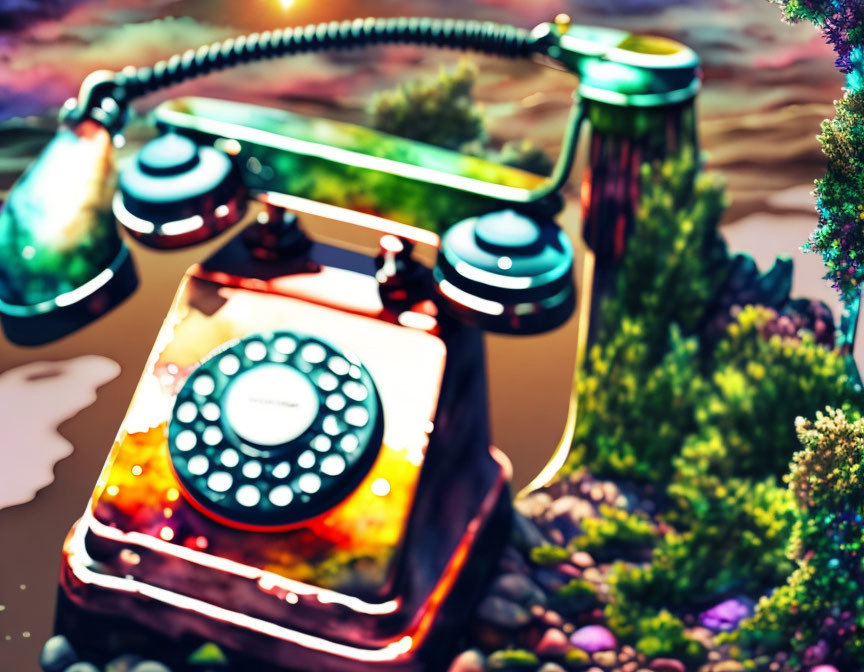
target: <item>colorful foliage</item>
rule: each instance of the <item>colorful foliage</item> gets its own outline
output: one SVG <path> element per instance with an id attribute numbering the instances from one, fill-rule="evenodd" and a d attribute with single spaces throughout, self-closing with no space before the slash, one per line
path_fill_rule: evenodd
<path id="1" fill-rule="evenodd" d="M 477 67 L 463 58 L 452 71 L 442 67 L 435 78 L 411 80 L 391 90 L 381 91 L 374 96 L 369 107 L 371 125 L 381 131 L 458 151 L 540 175 L 550 175 L 553 165 L 551 159 L 528 139 L 512 140 L 504 144 L 499 152 L 487 146 L 488 135 L 486 131 L 482 106 L 475 101 L 473 91 L 477 76 Z"/>
<path id="2" fill-rule="evenodd" d="M 755 653 L 780 649 L 790 650 L 805 665 L 812 646 L 820 641 L 829 661 L 849 669 L 861 669 L 864 664 L 864 639 L 859 635 L 864 627 L 864 483 L 860 475 L 864 458 L 864 418 L 849 418 L 842 410 L 830 409 L 817 415 L 815 421 L 798 420 L 797 429 L 803 449 L 795 455 L 787 481 L 801 515 L 788 546 L 788 556 L 798 565 L 787 582 L 761 601 L 753 618 L 745 622 L 741 630 L 730 638 Z"/>
<path id="3" fill-rule="evenodd" d="M 573 540 L 574 548 L 589 549 L 597 558 L 626 557 L 626 544 L 652 549 L 648 563 L 617 562 L 610 568 L 607 622 L 617 635 L 647 655 L 673 655 L 693 661 L 704 653 L 675 615 L 679 610 L 708 607 L 730 594 L 759 595 L 785 582 L 796 567 L 786 548 L 800 516 L 792 493 L 779 482 L 797 448 L 795 417 L 826 405 L 861 404 L 861 394 L 847 375 L 845 356 L 833 347 L 833 322 L 822 304 L 771 295 L 774 308 L 759 306 L 728 307 L 727 325 L 716 339 L 700 329 L 710 313 L 739 259 L 731 260 L 715 235 L 722 199 L 713 188 L 686 187 L 685 183 L 711 185 L 709 178 L 699 178 L 686 159 L 679 158 L 646 171 L 642 205 L 618 281 L 617 294 L 602 307 L 607 332 L 592 349 L 578 383 L 580 403 L 570 468 L 587 465 L 590 471 L 607 477 L 651 483 L 666 492 L 656 523 L 620 511 L 602 510 L 597 519 L 581 521 L 582 533 Z M 747 273 L 748 282 L 765 283 L 757 274 Z"/>
<path id="4" fill-rule="evenodd" d="M 829 161 L 826 175 L 817 182 L 816 189 L 819 224 L 805 247 L 821 254 L 828 270 L 827 274 L 846 302 L 850 303 L 858 296 L 864 275 L 864 267 L 861 263 L 864 253 L 864 170 L 864 134 L 862 92 L 864 85 L 864 4 L 856 0 L 773 0 L 783 6 L 785 17 L 791 21 L 809 21 L 819 27 L 837 54 L 836 65 L 847 77 L 847 90 L 837 105 L 837 117 L 824 122 L 819 140 Z"/>

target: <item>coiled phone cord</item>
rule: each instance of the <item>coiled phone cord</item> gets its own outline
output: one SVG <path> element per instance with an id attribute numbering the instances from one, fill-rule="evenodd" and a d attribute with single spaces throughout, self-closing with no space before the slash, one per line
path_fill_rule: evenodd
<path id="1" fill-rule="evenodd" d="M 484 21 L 413 17 L 371 18 L 329 22 L 262 32 L 228 39 L 175 55 L 150 67 L 137 68 L 130 66 L 117 73 L 102 71 L 86 79 L 77 102 L 64 110 L 64 115 L 75 118 L 92 117 L 113 131 L 120 131 L 125 120 L 125 111 L 134 99 L 192 78 L 239 64 L 288 55 L 335 49 L 344 49 L 377 44 L 412 44 L 461 49 L 514 58 L 526 58 L 546 51 L 546 40 L 516 26 Z"/>

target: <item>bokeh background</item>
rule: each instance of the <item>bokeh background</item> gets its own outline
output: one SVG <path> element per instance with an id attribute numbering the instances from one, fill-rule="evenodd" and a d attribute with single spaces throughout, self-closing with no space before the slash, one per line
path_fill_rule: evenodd
<path id="1" fill-rule="evenodd" d="M 226 0 L 0 0 L 0 198 L 53 133 L 57 109 L 91 70 L 149 64 L 183 50 L 237 34 L 280 26 L 372 15 L 431 15 L 498 20 L 528 27 L 567 11 L 576 22 L 665 35 L 691 45 L 704 59 L 705 85 L 699 100 L 700 131 L 708 168 L 724 174 L 731 203 L 721 229 L 732 250 L 750 252 L 764 271 L 781 254 L 795 257 L 795 295 L 826 300 L 840 317 L 834 293 L 823 280 L 820 258 L 798 250 L 817 222 L 810 190 L 825 166 L 815 136 L 839 94 L 843 79 L 833 68 L 833 55 L 812 25 L 783 25 L 778 8 L 763 0 L 425 0 L 414 1 Z M 41 642 L 50 634 L 60 544 L 66 531 L 84 506 L 183 270 L 207 253 L 207 247 L 162 255 L 134 247 L 141 285 L 133 299 L 96 324 L 51 346 L 19 349 L 0 339 L 0 489 L 43 470 L 33 490 L 46 484 L 33 501 L 0 509 L 0 670 L 34 671 Z M 169 90 L 164 97 L 193 93 L 283 107 L 305 113 L 364 123 L 371 93 L 456 63 L 460 55 L 404 46 L 296 57 L 227 71 Z M 489 339 L 489 361 L 494 440 L 515 460 L 517 483 L 525 484 L 549 454 L 564 424 L 575 343 L 565 332 L 551 351 L 546 340 Z M 555 155 L 575 83 L 570 76 L 531 65 L 490 58 L 472 58 L 480 68 L 475 97 L 484 102 L 491 145 L 525 137 Z M 84 365 L 75 357 L 98 355 L 120 364 L 120 373 L 110 383 L 109 363 Z M 39 403 L 11 404 L 36 385 Z M 161 99 L 157 95 L 141 102 L 137 110 L 142 116 Z"/>

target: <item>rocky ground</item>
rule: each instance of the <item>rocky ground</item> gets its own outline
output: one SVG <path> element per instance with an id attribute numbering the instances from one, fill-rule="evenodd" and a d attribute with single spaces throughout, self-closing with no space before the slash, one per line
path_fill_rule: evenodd
<path id="1" fill-rule="evenodd" d="M 497 575 L 477 611 L 472 636 L 476 647 L 461 653 L 452 664 L 448 672 L 481 672 L 495 670 L 617 672 L 729 672 L 758 669 L 767 672 L 791 672 L 784 654 L 744 664 L 733 659 L 729 647 L 716 644 L 717 634 L 735 629 L 740 621 L 752 615 L 755 603 L 746 596 L 730 597 L 708 609 L 697 609 L 683 617 L 690 635 L 710 651 L 707 664 L 691 670 L 680 660 L 669 658 L 649 658 L 630 646 L 621 643 L 606 625 L 602 608 L 597 607 L 566 616 L 556 610 L 556 593 L 575 577 L 594 583 L 601 604 L 609 589 L 605 577 L 610 564 L 599 562 L 587 552 L 575 552 L 566 560 L 555 565 L 539 564 L 531 561 L 532 549 L 550 545 L 562 547 L 578 532 L 582 520 L 597 515 L 599 506 L 605 504 L 651 515 L 655 508 L 654 492 L 594 479 L 583 472 L 568 480 L 561 480 L 518 501 L 512 540 L 502 558 Z M 819 652 L 813 647 L 809 672 L 838 672 L 834 666 L 821 664 Z"/>

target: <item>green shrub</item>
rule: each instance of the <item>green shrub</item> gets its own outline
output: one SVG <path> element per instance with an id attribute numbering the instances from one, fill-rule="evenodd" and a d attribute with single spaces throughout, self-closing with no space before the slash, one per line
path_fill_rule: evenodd
<path id="1" fill-rule="evenodd" d="M 739 632 L 729 637 L 754 652 L 790 649 L 800 661 L 806 648 L 820 640 L 831 642 L 840 649 L 830 661 L 847 669 L 861 669 L 864 665 L 864 506 L 864 481 L 860 478 L 864 458 L 864 420 L 857 416 L 850 420 L 843 411 L 829 408 L 826 413 L 818 413 L 814 422 L 798 419 L 797 430 L 803 449 L 795 455 L 787 483 L 802 514 L 788 547 L 789 557 L 797 563 L 797 567 L 786 583 L 760 602 L 753 618 L 745 622 Z"/>
<path id="2" fill-rule="evenodd" d="M 539 665 L 540 661 L 537 655 L 530 651 L 521 649 L 509 649 L 507 650 L 500 650 L 490 654 L 487 660 L 488 666 L 490 670 L 501 670 L 522 669 L 529 668 L 534 669 Z"/>
<path id="3" fill-rule="evenodd" d="M 554 610 L 566 616 L 575 616 L 591 610 L 599 604 L 595 585 L 586 579 L 574 578 L 552 596 L 550 607 Z"/>
<path id="4" fill-rule="evenodd" d="M 502 164 L 528 171 L 540 175 L 548 176 L 552 173 L 553 167 L 552 161 L 547 154 L 530 140 L 524 139 L 516 141 L 508 141 L 502 148 L 498 160 Z"/>
<path id="5" fill-rule="evenodd" d="M 571 555 L 570 551 L 563 547 L 551 545 L 545 545 L 537 547 L 531 549 L 530 554 L 530 558 L 533 563 L 542 566 L 550 566 L 559 564 L 568 561 Z"/>
<path id="6" fill-rule="evenodd" d="M 830 278 L 846 303 L 850 303 L 858 297 L 864 274 L 864 266 L 861 261 L 864 250 L 864 229 L 861 225 L 864 197 L 864 95 L 864 16 L 859 3 L 840 0 L 771 0 L 783 6 L 785 18 L 791 21 L 810 21 L 820 28 L 826 41 L 834 46 L 837 57 L 834 64 L 846 77 L 845 93 L 840 101 L 835 101 L 837 112 L 836 118 L 823 122 L 820 143 L 829 160 L 825 177 L 817 181 L 816 189 L 819 224 L 805 247 L 821 253 Z"/>
<path id="7" fill-rule="evenodd" d="M 564 662 L 567 667 L 576 667 L 580 669 L 585 666 L 591 663 L 591 656 L 586 652 L 581 649 L 574 647 L 566 652 L 564 656 Z"/>
<path id="8" fill-rule="evenodd" d="M 799 417 L 796 422 L 796 431 L 803 448 L 794 457 L 786 480 L 800 507 L 806 511 L 826 510 L 831 511 L 864 511 L 864 438 L 864 420 L 855 412 L 850 419 L 843 410 L 829 408 L 825 413 L 817 412 L 815 423 Z"/>
<path id="9" fill-rule="evenodd" d="M 541 175 L 548 175 L 552 172 L 553 164 L 549 156 L 529 139 L 512 140 L 505 143 L 499 153 L 488 147 L 483 107 L 475 102 L 473 91 L 478 69 L 470 61 L 462 59 L 454 69 L 441 68 L 437 77 L 412 80 L 393 89 L 379 92 L 373 98 L 369 107 L 370 125 L 381 131 L 454 150 Z"/>
<path id="10" fill-rule="evenodd" d="M 394 89 L 377 93 L 373 98 L 370 107 L 371 124 L 377 129 L 400 136 L 456 150 L 464 144 L 480 140 L 484 134 L 484 122 L 482 110 L 473 100 L 473 88 L 477 73 L 476 68 L 466 60 L 461 60 L 452 72 L 442 67 L 436 78 L 415 80 L 405 83 Z"/>
<path id="11" fill-rule="evenodd" d="M 665 482 L 672 474 L 672 459 L 678 454 L 683 437 L 695 430 L 694 406 L 704 384 L 698 372 L 697 341 L 683 338 L 675 325 L 668 329 L 668 351 L 658 363 L 652 360 L 646 340 L 646 328 L 642 321 L 624 317 L 617 332 L 607 341 L 592 348 L 585 369 L 577 380 L 579 410 L 572 449 L 568 464 L 571 471 L 586 464 L 593 473 L 646 481 Z"/>
<path id="12" fill-rule="evenodd" d="M 693 662 L 699 662 L 704 658 L 705 652 L 701 644 L 687 635 L 683 622 L 666 609 L 655 606 L 663 598 L 658 592 L 658 587 L 652 579 L 653 570 L 650 566 L 644 567 L 623 563 L 616 563 L 612 568 L 610 579 L 611 594 L 609 603 L 605 608 L 605 614 L 608 625 L 620 639 L 635 646 L 639 652 L 649 657 L 661 657 L 670 656 Z"/>
<path id="13" fill-rule="evenodd" d="M 686 635 L 683 622 L 666 610 L 661 610 L 656 615 L 643 617 L 638 621 L 637 632 L 641 634 L 636 641 L 635 648 L 646 657 L 650 658 L 670 656 L 679 657 L 685 660 L 701 660 L 705 653 L 701 644 Z"/>
<path id="14" fill-rule="evenodd" d="M 696 420 L 702 434 L 717 433 L 723 437 L 727 458 L 714 465 L 723 475 L 761 478 L 771 473 L 779 477 L 786 472 L 789 462 L 797 447 L 794 419 L 817 408 L 861 400 L 860 394 L 855 392 L 846 371 L 845 356 L 838 350 L 829 350 L 816 343 L 811 332 L 799 332 L 798 338 L 783 338 L 775 334 L 765 339 L 765 330 L 776 316 L 775 311 L 762 307 L 747 306 L 728 328 L 727 335 L 716 347 L 711 363 L 710 390 L 696 409 Z"/>
<path id="15" fill-rule="evenodd" d="M 819 343 L 804 327 L 808 320 L 787 318 L 781 326 L 775 310 L 761 306 L 741 307 L 721 335 L 699 342 L 705 324 L 716 321 L 711 306 L 728 279 L 729 259 L 715 232 L 724 197 L 715 181 L 698 175 L 690 157 L 684 156 L 644 169 L 642 200 L 617 280 L 616 293 L 601 306 L 603 328 L 577 380 L 579 408 L 572 449 L 565 473 L 585 467 L 600 476 L 653 483 L 666 493 L 657 516 L 662 525 L 607 507 L 598 519 L 585 520 L 573 547 L 620 557 L 622 549 L 653 547 L 650 562 L 638 565 L 617 561 L 608 571 L 609 594 L 603 597 L 608 624 L 620 638 L 649 656 L 670 655 L 693 661 L 701 657 L 701 646 L 689 639 L 676 612 L 710 605 L 732 593 L 759 595 L 778 585 L 738 640 L 757 652 L 772 642 L 797 652 L 852 625 L 864 629 L 864 572 L 862 568 L 864 494 L 864 455 L 859 438 L 864 426 L 842 424 L 837 414 L 797 426 L 804 449 L 795 456 L 788 489 L 779 483 L 798 447 L 795 418 L 816 408 L 861 406 L 864 399 L 848 376 L 845 355 Z M 862 669 L 864 638 L 845 636 L 844 655 L 850 669 Z M 839 155 L 844 150 L 835 137 L 832 147 Z"/>
<path id="16" fill-rule="evenodd" d="M 685 334 L 693 333 L 703 320 L 714 296 L 726 277 L 728 256 L 725 245 L 718 236 L 717 227 L 726 205 L 724 187 L 715 175 L 700 172 L 691 151 L 663 162 L 642 166 L 641 197 L 627 249 L 616 278 L 615 297 L 603 306 L 603 324 L 611 327 L 612 333 L 601 334 L 600 340 L 611 340 L 622 318 L 638 318 L 643 324 L 643 337 L 649 348 L 649 363 L 654 363 L 668 348 L 668 325 L 677 324 Z"/>
<path id="17" fill-rule="evenodd" d="M 793 569 L 785 554 L 785 547 L 795 521 L 794 505 L 787 491 L 778 487 L 772 478 L 756 482 L 745 479 L 714 480 L 699 475 L 694 469 L 693 475 L 698 485 L 688 483 L 688 472 L 679 473 L 680 479 L 670 486 L 669 490 L 676 503 L 674 517 L 679 526 L 678 532 L 667 534 L 655 550 L 652 564 L 654 575 L 666 592 L 664 605 L 682 605 L 702 599 L 706 604 L 732 592 L 758 594 L 767 586 L 776 585 L 784 580 Z"/>
<path id="18" fill-rule="evenodd" d="M 634 552 L 643 551 L 652 547 L 657 535 L 657 529 L 653 522 L 645 515 L 602 504 L 599 508 L 599 518 L 585 518 L 581 523 L 582 534 L 573 539 L 572 544 L 574 548 L 590 552 L 596 559 L 603 561 L 612 557 L 621 557 Z"/>

